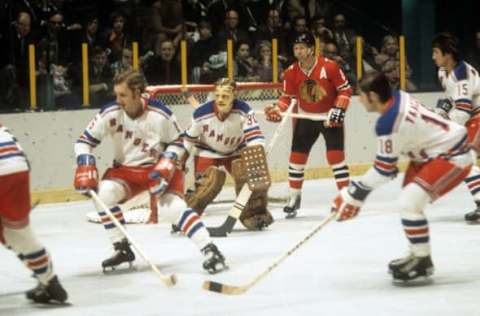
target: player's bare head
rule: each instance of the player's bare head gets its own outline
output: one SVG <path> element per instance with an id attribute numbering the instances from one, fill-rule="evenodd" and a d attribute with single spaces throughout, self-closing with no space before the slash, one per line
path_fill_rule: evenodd
<path id="1" fill-rule="evenodd" d="M 147 84 L 146 80 L 142 73 L 136 70 L 130 69 L 116 75 L 113 80 L 114 85 L 118 85 L 126 83 L 127 87 L 133 91 L 141 94 L 145 91 Z"/>
<path id="2" fill-rule="evenodd" d="M 142 93 L 144 92 L 147 84 L 145 79 L 143 75 L 138 71 L 134 70 L 128 70 L 115 76 L 113 81 L 114 85 L 114 90 L 116 97 L 116 101 L 119 106 L 123 108 L 130 117 L 134 118 L 140 115 L 143 111 L 143 104 L 141 98 Z"/>
<path id="3" fill-rule="evenodd" d="M 313 36 L 310 32 L 303 32 L 305 33 L 300 33 L 295 39 L 293 45 L 294 57 L 301 61 L 311 56 L 313 56 L 315 47 L 315 40 Z"/>
<path id="4" fill-rule="evenodd" d="M 443 32 L 445 33 L 440 33 L 435 36 L 432 42 L 432 46 L 433 50 L 437 49 L 442 55 L 450 55 L 453 60 L 457 62 L 461 60 L 461 56 L 460 45 L 458 38 L 452 34 L 447 32 Z"/>
<path id="5" fill-rule="evenodd" d="M 220 78 L 215 84 L 215 103 L 217 111 L 224 114 L 228 114 L 232 108 L 234 100 L 236 96 L 236 92 L 237 86 L 235 81 L 227 78 Z"/>
<path id="6" fill-rule="evenodd" d="M 392 97 L 392 93 L 391 87 L 387 78 L 384 73 L 378 72 L 374 72 L 372 73 L 368 73 L 360 82 L 358 86 L 360 91 L 360 101 L 365 107 L 369 111 L 377 111 L 379 110 L 378 106 L 384 104 Z"/>

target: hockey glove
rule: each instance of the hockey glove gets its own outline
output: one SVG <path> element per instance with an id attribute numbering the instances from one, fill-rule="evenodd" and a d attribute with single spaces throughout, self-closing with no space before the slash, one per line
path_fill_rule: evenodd
<path id="1" fill-rule="evenodd" d="M 350 219 L 354 217 L 359 213 L 360 209 L 369 193 L 370 193 L 372 189 L 363 185 L 361 182 L 352 181 L 348 188 L 343 188 L 338 196 L 334 199 L 332 209 L 333 212 L 337 212 L 337 221 L 341 221 Z"/>
<path id="2" fill-rule="evenodd" d="M 177 155 L 172 152 L 164 152 L 161 156 L 159 160 L 153 169 L 149 174 L 149 178 L 152 180 L 149 184 L 149 190 L 152 195 L 161 195 L 166 192 L 172 178 L 176 169 L 176 165 Z"/>
<path id="3" fill-rule="evenodd" d="M 327 115 L 327 126 L 330 127 L 341 127 L 343 124 L 345 117 L 345 109 L 337 107 L 332 107 L 329 111 Z"/>
<path id="4" fill-rule="evenodd" d="M 435 112 L 445 118 L 448 118 L 448 115 L 453 106 L 452 102 L 448 99 L 439 99 L 437 102 L 435 109 Z"/>
<path id="5" fill-rule="evenodd" d="M 97 172 L 95 157 L 89 154 L 80 154 L 77 158 L 77 168 L 75 173 L 74 184 L 75 189 L 82 194 L 86 194 L 90 190 L 96 190 L 98 186 L 98 170 Z"/>
<path id="6" fill-rule="evenodd" d="M 274 104 L 270 104 L 272 105 L 267 105 L 264 110 L 266 117 L 267 121 L 276 122 L 280 122 L 282 119 L 281 112 L 280 108 L 276 105 Z"/>

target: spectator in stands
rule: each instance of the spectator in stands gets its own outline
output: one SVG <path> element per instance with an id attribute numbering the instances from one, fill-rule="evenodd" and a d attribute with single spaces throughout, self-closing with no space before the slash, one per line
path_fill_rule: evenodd
<path id="1" fill-rule="evenodd" d="M 161 0 L 159 1 L 155 1 L 152 6 L 153 12 L 153 18 L 152 20 L 154 32 L 158 35 L 161 36 L 160 40 L 163 41 L 170 39 L 176 48 L 183 34 L 183 20 L 182 5 L 180 0 Z"/>
<path id="2" fill-rule="evenodd" d="M 168 84 L 179 84 L 181 79 L 180 76 L 180 64 L 176 58 L 176 50 L 172 41 L 170 40 L 161 41 L 161 37 L 158 37 L 155 48 L 155 54 L 148 62 L 144 67 L 144 73 L 148 83 L 151 85 Z"/>
<path id="3" fill-rule="evenodd" d="M 287 62 L 286 57 L 284 57 L 288 55 L 286 39 L 284 31 L 282 27 L 282 22 L 280 16 L 280 12 L 276 9 L 272 9 L 268 11 L 268 15 L 265 24 L 260 25 L 259 29 L 256 35 L 256 41 L 266 41 L 271 42 L 273 38 L 277 38 L 278 48 L 278 52 L 282 59 L 283 58 L 282 62 Z"/>
<path id="4" fill-rule="evenodd" d="M 324 51 L 323 49 L 324 56 L 335 61 L 341 68 L 347 78 L 349 82 L 352 87 L 355 87 L 356 82 L 356 78 L 354 70 L 354 68 L 338 54 L 338 50 L 336 45 L 335 42 L 331 41 L 326 41 L 325 44 Z"/>
<path id="5" fill-rule="evenodd" d="M 45 36 L 41 39 L 40 44 L 45 47 L 48 51 L 47 56 L 47 64 L 52 63 L 57 65 L 61 65 L 66 66 L 71 62 L 71 48 L 70 37 L 67 31 L 63 22 L 64 18 L 62 13 L 58 12 L 54 12 L 49 18 L 48 23 L 47 32 Z"/>
<path id="6" fill-rule="evenodd" d="M 0 89 L 2 92 L 0 95 L 0 106 L 5 109 L 26 108 L 28 101 L 28 80 L 29 76 L 28 65 L 28 44 L 36 44 L 31 32 L 31 18 L 29 13 L 25 12 L 20 12 L 11 27 L 5 35 L 6 37 L 0 43 L 2 47 L 1 61 L 2 67 L 0 67 L 0 79 L 2 82 Z"/>
<path id="7" fill-rule="evenodd" d="M 239 5 L 239 1 L 235 0 L 215 0 L 209 2 L 208 9 L 208 20 L 211 24 L 213 29 L 213 34 L 216 34 L 222 29 L 225 22 L 225 16 L 227 15 L 228 11 L 233 9 L 237 14 L 237 25 L 238 23 Z"/>
<path id="8" fill-rule="evenodd" d="M 82 45 L 85 42 L 88 46 L 88 51 L 92 52 L 93 48 L 97 46 L 102 46 L 99 38 L 98 37 L 99 24 L 97 16 L 90 16 L 85 19 L 84 22 L 80 36 L 76 37 L 73 43 L 71 52 L 72 58 L 72 62 L 77 63 L 81 61 Z"/>
<path id="9" fill-rule="evenodd" d="M 399 50 L 398 41 L 396 37 L 390 35 L 386 35 L 383 40 L 383 44 L 380 52 L 375 58 L 376 67 L 385 74 L 393 88 L 399 89 L 400 74 L 399 67 L 400 69 Z M 406 91 L 416 91 L 417 89 L 415 85 L 411 82 L 409 78 L 411 77 L 412 71 L 407 62 L 406 64 Z"/>
<path id="10" fill-rule="evenodd" d="M 468 50 L 466 55 L 465 60 L 469 63 L 478 71 L 480 71 L 480 31 L 476 31 L 478 32 L 475 32 L 475 36 L 473 44 L 469 50 Z"/>
<path id="11" fill-rule="evenodd" d="M 312 24 L 311 28 L 313 33 L 314 33 L 315 37 L 322 38 L 326 41 L 330 42 L 334 40 L 333 32 L 327 27 L 326 20 L 325 16 L 319 15 L 318 15 L 312 18 Z"/>
<path id="12" fill-rule="evenodd" d="M 260 41 L 257 45 L 257 51 L 256 55 L 258 62 L 257 70 L 256 71 L 258 76 L 258 80 L 262 82 L 273 82 L 272 61 L 272 52 L 271 43 L 268 41 Z M 278 76 L 277 80 L 279 81 L 283 72 L 283 68 L 281 64 L 282 63 L 278 63 Z"/>
<path id="13" fill-rule="evenodd" d="M 107 51 L 103 48 L 98 46 L 93 49 L 91 57 L 91 66 L 89 70 L 89 78 L 90 84 L 89 88 L 91 105 L 94 107 L 100 107 L 113 100 L 114 99 L 112 83 L 113 77 L 113 73 L 108 61 Z"/>
<path id="14" fill-rule="evenodd" d="M 258 61 L 251 55 L 250 50 L 250 46 L 248 42 L 240 42 L 237 49 L 236 54 L 234 65 L 234 77 L 237 82 L 252 82 L 260 80 L 257 74 Z"/>
<path id="15" fill-rule="evenodd" d="M 110 53 L 109 57 L 111 62 L 120 61 L 123 48 L 130 46 L 130 36 L 126 33 L 125 22 L 125 17 L 122 12 L 115 11 L 111 14 L 110 19 L 112 27 L 106 34 L 105 39 L 106 47 L 110 49 Z"/>
<path id="16" fill-rule="evenodd" d="M 122 52 L 122 58 L 118 61 L 115 62 L 111 64 L 111 68 L 113 73 L 113 76 L 117 76 L 116 75 L 132 68 L 133 64 L 133 54 L 132 49 L 128 48 L 124 48 Z"/>
<path id="17" fill-rule="evenodd" d="M 322 0 L 323 1 L 313 0 L 287 0 L 287 8 L 290 20 L 294 21 L 296 17 L 300 16 L 304 17 L 308 25 L 310 25 L 314 17 L 318 15 L 329 16 L 332 6 L 332 1 Z"/>
<path id="18" fill-rule="evenodd" d="M 334 20 L 333 35 L 335 41 L 338 49 L 338 54 L 348 63 L 352 65 L 354 62 L 354 57 L 355 39 L 356 35 L 354 30 L 347 27 L 346 23 L 346 19 L 344 15 L 340 13 L 334 16 Z"/>
<path id="19" fill-rule="evenodd" d="M 217 52 L 216 42 L 214 38 L 212 37 L 211 26 L 207 21 L 201 21 L 198 28 L 199 36 L 199 40 L 192 45 L 189 51 L 189 66 L 192 70 L 191 73 L 192 77 L 191 79 L 193 83 L 198 83 L 200 80 L 202 69 L 207 62 L 209 57 L 213 55 Z"/>
<path id="20" fill-rule="evenodd" d="M 239 13 L 235 10 L 232 9 L 226 12 L 225 19 L 224 28 L 218 32 L 216 37 L 218 41 L 217 46 L 221 50 L 226 50 L 227 40 L 230 39 L 233 41 L 234 47 L 237 47 L 237 43 L 244 42 L 250 43 L 249 36 L 247 32 L 238 28 L 239 22 Z"/>
<path id="21" fill-rule="evenodd" d="M 227 51 L 220 51 L 215 54 L 210 56 L 208 60 L 204 65 L 201 72 L 200 79 L 200 83 L 208 84 L 212 84 L 221 78 L 226 76 L 227 72 Z"/>

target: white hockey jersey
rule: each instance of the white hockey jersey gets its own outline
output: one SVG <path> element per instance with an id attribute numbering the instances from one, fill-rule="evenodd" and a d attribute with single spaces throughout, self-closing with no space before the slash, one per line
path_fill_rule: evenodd
<path id="1" fill-rule="evenodd" d="M 0 176 L 29 170 L 29 166 L 25 155 L 22 148 L 16 139 L 6 127 L 0 124 Z"/>
<path id="2" fill-rule="evenodd" d="M 446 97 L 452 101 L 455 107 L 449 112 L 449 118 L 458 123 L 464 125 L 470 118 L 472 116 L 480 112 L 480 78 L 477 70 L 467 63 L 461 60 L 453 70 L 449 74 L 445 67 L 440 67 L 438 71 L 438 76 L 441 84 L 446 93 Z"/>
<path id="3" fill-rule="evenodd" d="M 180 130 L 177 124 L 174 114 L 164 105 L 160 101 L 152 99 L 141 99 L 144 103 L 144 113 L 139 117 L 135 119 L 131 119 L 118 104 L 112 103 L 105 105 L 90 123 L 75 144 L 75 152 L 76 156 L 87 153 L 91 153 L 93 149 L 102 141 L 104 137 L 109 136 L 113 139 L 114 149 L 114 163 L 132 167 L 147 166 L 156 163 L 161 153 L 165 151 L 171 151 L 176 153 L 179 158 L 184 154 L 183 140 L 180 135 Z"/>
<path id="4" fill-rule="evenodd" d="M 399 156 L 403 155 L 415 162 L 426 162 L 437 157 L 442 156 L 452 160 L 469 151 L 467 143 L 467 132 L 465 127 L 454 122 L 443 118 L 439 115 L 429 110 L 405 92 L 397 91 L 393 95 L 392 105 L 378 118 L 376 125 L 376 134 L 378 138 L 378 144 L 376 158 L 373 167 L 359 180 L 366 186 L 374 188 L 396 176 Z M 474 158 L 468 158 L 468 163 L 472 162 Z"/>
<path id="5" fill-rule="evenodd" d="M 186 131 L 184 136 L 185 146 L 188 151 L 202 157 L 213 158 L 224 158 L 234 156 L 239 154 L 239 150 L 244 147 L 259 144 L 264 145 L 265 139 L 256 119 L 253 111 L 247 103 L 236 99 L 230 113 L 222 122 L 217 116 L 214 109 L 214 101 L 210 101 L 203 104 L 196 109 L 193 114 L 192 126 Z"/>

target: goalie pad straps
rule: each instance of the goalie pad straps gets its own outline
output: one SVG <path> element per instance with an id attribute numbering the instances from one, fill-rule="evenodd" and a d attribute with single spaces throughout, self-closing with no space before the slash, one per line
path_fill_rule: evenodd
<path id="1" fill-rule="evenodd" d="M 264 148 L 260 145 L 248 147 L 241 150 L 241 158 L 237 159 L 232 162 L 232 176 L 235 181 L 235 187 L 237 196 L 243 185 L 247 182 L 252 193 L 246 206 L 243 210 L 239 218 L 243 225 L 250 230 L 259 230 L 269 225 L 273 222 L 273 218 L 267 209 L 267 193 L 271 183 Z"/>
<path id="2" fill-rule="evenodd" d="M 202 173 L 197 176 L 195 182 L 195 188 L 193 192 L 186 192 L 185 198 L 187 205 L 194 210 L 200 215 L 204 212 L 205 208 L 212 202 L 222 189 L 225 182 L 226 176 L 226 172 L 214 166 L 210 166 Z"/>

